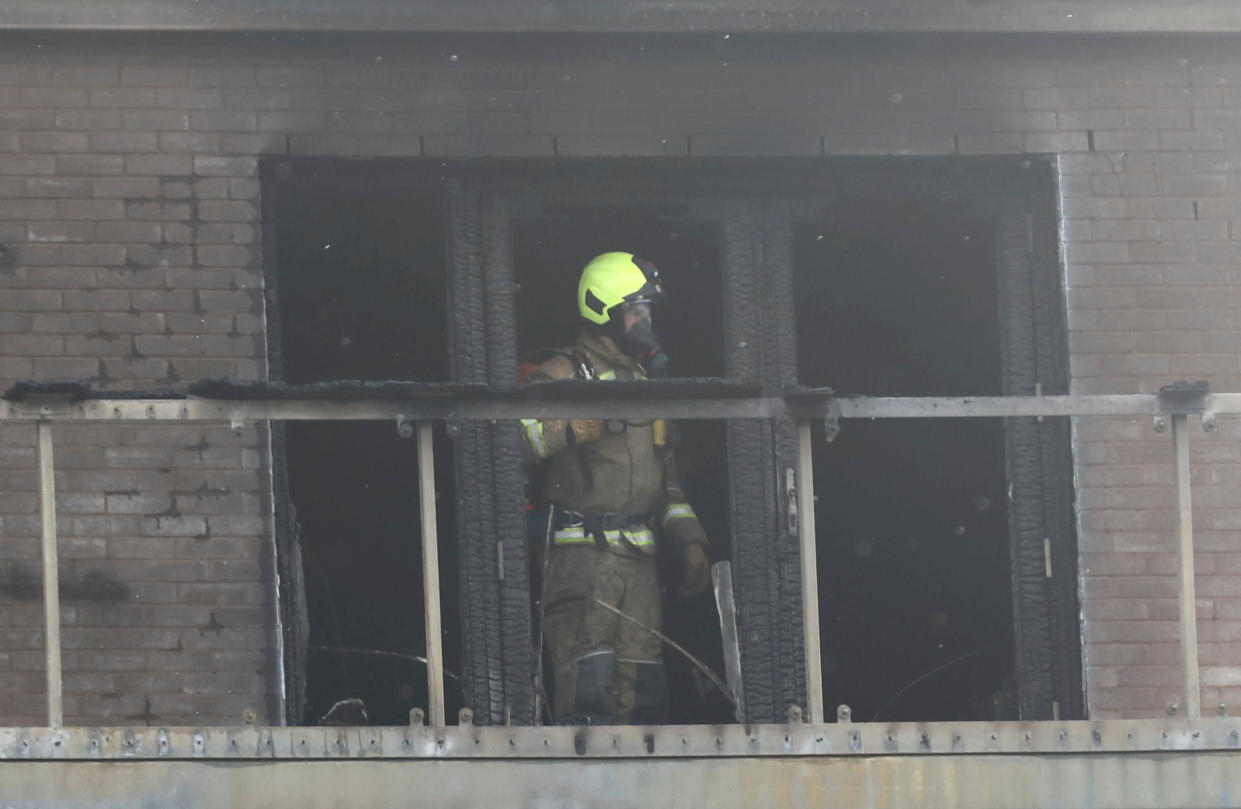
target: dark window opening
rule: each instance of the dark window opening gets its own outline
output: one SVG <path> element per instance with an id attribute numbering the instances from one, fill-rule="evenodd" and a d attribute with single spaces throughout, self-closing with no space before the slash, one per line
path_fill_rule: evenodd
<path id="1" fill-rule="evenodd" d="M 849 704 L 856 721 L 926 721 L 1015 718 L 1014 641 L 1009 530 L 1005 484 L 1004 425 L 999 419 L 843 421 L 840 436 L 829 446 L 818 431 L 814 457 L 825 705 Z M 1000 395 L 1002 391 L 996 236 L 993 226 L 970 219 L 948 204 L 886 199 L 832 204 L 818 221 L 798 228 L 794 246 L 800 379 L 803 384 L 831 386 L 840 393 L 874 395 Z"/>
<path id="2" fill-rule="evenodd" d="M 576 297 L 579 273 L 596 254 L 616 250 L 631 252 L 655 262 L 665 281 L 669 300 L 656 311 L 656 326 L 671 360 L 670 377 L 721 377 L 724 371 L 720 229 L 718 224 L 693 219 L 666 209 L 636 205 L 552 208 L 539 218 L 524 219 L 513 223 L 513 252 L 517 284 L 518 352 L 572 346 L 580 328 Z M 724 423 L 716 421 L 682 421 L 670 426 L 682 482 L 712 544 L 711 561 L 729 558 L 728 473 Z M 710 593 L 687 599 L 678 598 L 669 586 L 679 573 L 673 559 L 662 565 L 664 632 L 718 672 L 723 671 L 719 619 Z M 680 655 L 665 646 L 663 656 L 669 680 L 669 721 L 675 723 L 732 722 L 732 708 Z M 537 599 L 541 586 L 540 546 L 535 542 L 532 557 L 532 596 Z M 545 655 L 545 670 L 550 681 L 552 668 Z"/>
<path id="3" fill-rule="evenodd" d="M 360 698 L 366 705 L 369 724 L 408 724 L 410 708 L 427 706 L 426 668 L 414 658 L 426 654 L 415 440 L 399 439 L 394 423 L 338 422 L 287 422 L 275 443 L 277 478 L 284 469 L 300 549 L 309 637 L 300 662 L 286 656 L 286 680 L 304 676 L 304 724 L 315 724 L 339 699 Z M 271 329 L 279 337 L 272 363 L 283 380 L 294 385 L 334 379 L 444 381 L 448 378 L 442 202 L 436 194 L 418 191 L 418 180 L 372 166 L 294 163 L 277 164 L 264 181 L 271 226 L 268 238 L 278 319 Z M 445 668 L 458 671 L 461 657 L 457 602 L 455 542 L 450 541 L 456 518 L 450 442 L 438 431 L 435 439 L 442 592 Z M 451 677 L 446 682 L 448 716 L 455 715 L 462 698 Z M 286 599 L 283 622 L 297 621 Z M 347 723 L 364 724 L 356 715 Z"/>

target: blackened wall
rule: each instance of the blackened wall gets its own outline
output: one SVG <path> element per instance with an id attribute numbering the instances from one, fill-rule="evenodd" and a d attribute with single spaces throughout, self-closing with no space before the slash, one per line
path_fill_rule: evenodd
<path id="1" fill-rule="evenodd" d="M 0 385 L 22 377 L 90 379 L 109 389 L 148 387 L 213 376 L 256 378 L 265 375 L 258 168 L 262 156 L 524 157 L 1058 155 L 1074 392 L 1148 392 L 1174 378 L 1208 378 L 1216 390 L 1237 389 L 1241 250 L 1241 52 L 1229 37 L 928 38 L 564 37 L 513 38 L 7 34 L 0 43 Z M 278 650 L 274 648 L 265 441 L 257 430 L 126 424 L 57 427 L 65 629 L 66 715 L 71 723 L 231 724 L 250 706 L 263 722 L 279 722 Z M 1144 419 L 1081 420 L 1075 428 L 1088 705 L 1094 717 L 1162 715 L 1180 697 L 1170 449 Z M 29 424 L 0 427 L 0 722 L 14 725 L 41 721 L 43 700 L 34 450 Z M 1235 487 L 1241 476 L 1236 424 L 1222 419 L 1219 434 L 1193 436 L 1203 701 L 1235 703 L 1241 698 L 1241 559 Z"/>

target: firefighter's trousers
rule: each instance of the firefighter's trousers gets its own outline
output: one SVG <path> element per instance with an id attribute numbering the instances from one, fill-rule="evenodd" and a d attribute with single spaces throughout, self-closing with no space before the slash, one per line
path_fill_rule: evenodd
<path id="1" fill-rule="evenodd" d="M 596 599 L 612 606 L 641 623 L 658 631 L 661 624 L 661 597 L 654 554 L 620 553 L 590 544 L 551 546 L 545 594 L 544 632 L 554 671 L 552 706 L 557 723 L 602 724 L 654 724 L 664 721 L 666 714 L 666 688 L 661 657 L 661 641 L 649 632 L 594 603 Z"/>

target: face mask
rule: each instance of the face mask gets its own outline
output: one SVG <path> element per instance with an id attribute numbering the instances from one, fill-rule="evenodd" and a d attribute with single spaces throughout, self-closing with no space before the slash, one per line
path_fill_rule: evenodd
<path id="1" fill-rule="evenodd" d="M 649 309 L 646 305 L 640 304 L 643 308 L 640 318 L 631 324 L 623 336 L 623 349 L 639 361 L 648 376 L 661 376 L 666 373 L 669 361 L 654 330 Z"/>

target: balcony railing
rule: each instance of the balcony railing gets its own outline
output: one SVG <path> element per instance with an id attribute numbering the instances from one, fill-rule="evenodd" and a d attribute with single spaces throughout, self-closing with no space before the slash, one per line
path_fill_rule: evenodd
<path id="1" fill-rule="evenodd" d="M 765 396 L 744 385 L 704 381 L 617 382 L 602 386 L 572 381 L 499 392 L 477 387 L 409 384 L 385 388 L 383 397 L 367 396 L 365 386 L 351 390 L 347 384 L 311 395 L 273 386 L 268 396 L 261 385 L 248 388 L 244 397 L 126 398 L 83 398 L 83 392 L 36 385 L 20 391 L 0 407 L 0 422 L 30 421 L 37 429 L 47 690 L 47 726 L 55 732 L 64 726 L 56 524 L 53 425 L 59 422 L 227 422 L 237 431 L 245 424 L 265 420 L 391 420 L 401 436 L 417 438 L 427 647 L 429 724 L 433 732 L 445 729 L 443 654 L 440 643 L 440 592 L 431 429 L 434 421 L 486 421 L 531 418 L 793 419 L 798 423 L 797 500 L 804 505 L 797 520 L 801 554 L 808 725 L 825 723 L 820 648 L 811 426 L 824 420 L 829 440 L 839 429 L 841 419 L 1065 417 L 1125 416 L 1151 418 L 1155 431 L 1170 431 L 1175 474 L 1179 568 L 1179 613 L 1186 719 L 1201 718 L 1194 584 L 1193 536 L 1188 433 L 1189 416 L 1200 417 L 1205 430 L 1214 431 L 1216 414 L 1241 414 L 1241 394 L 1212 394 L 1196 386 L 1171 386 L 1157 394 L 925 398 L 839 397 L 824 389 L 796 389 L 783 396 Z M 798 750 L 814 748 L 808 737 L 797 745 Z"/>

